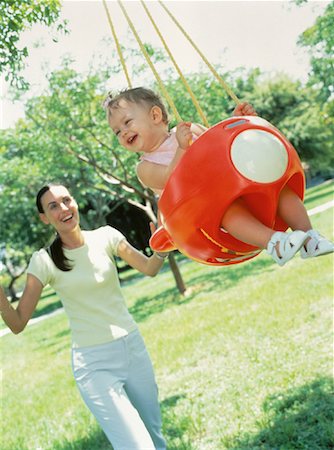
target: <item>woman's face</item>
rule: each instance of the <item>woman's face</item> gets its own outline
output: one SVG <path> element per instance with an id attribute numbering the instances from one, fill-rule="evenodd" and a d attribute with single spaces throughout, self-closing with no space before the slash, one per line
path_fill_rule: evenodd
<path id="1" fill-rule="evenodd" d="M 60 185 L 61 186 L 51 186 L 49 190 L 42 196 L 41 201 L 44 212 L 40 214 L 41 220 L 46 224 L 51 224 L 59 233 L 63 232 L 70 231 L 79 225 L 79 219 L 78 206 L 76 202 L 65 187 Z"/>

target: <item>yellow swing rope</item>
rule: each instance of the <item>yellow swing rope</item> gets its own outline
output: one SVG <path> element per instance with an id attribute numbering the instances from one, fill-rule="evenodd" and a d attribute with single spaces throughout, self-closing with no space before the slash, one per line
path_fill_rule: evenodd
<path id="1" fill-rule="evenodd" d="M 178 122 L 183 121 L 174 103 L 162 81 L 151 60 L 132 22 L 124 6 L 120 0 L 118 0 L 121 9 L 134 35 L 143 54 L 146 60 L 154 74 L 158 83 L 159 87 L 171 108 L 175 117 Z"/>
<path id="2" fill-rule="evenodd" d="M 158 0 L 160 4 L 170 17 L 177 26 L 193 47 L 197 52 L 216 78 L 225 90 L 238 106 L 241 102 L 231 89 L 226 83 L 220 76 L 215 69 L 207 59 L 205 56 L 193 41 L 187 33 L 162 1 Z"/>
<path id="3" fill-rule="evenodd" d="M 203 123 L 207 127 L 211 127 L 203 111 L 192 90 L 176 61 L 159 29 L 156 24 L 153 18 L 144 1 L 140 0 L 143 7 L 153 26 L 170 58 L 184 85 L 189 94 L 196 109 L 201 118 Z"/>
<path id="4" fill-rule="evenodd" d="M 109 11 L 106 2 L 106 0 L 102 0 L 107 16 L 107 17 L 112 34 L 115 41 L 117 52 L 119 56 L 121 64 L 122 64 L 123 70 L 125 74 L 129 88 L 131 88 L 132 84 L 130 79 L 125 61 L 115 30 Z"/>

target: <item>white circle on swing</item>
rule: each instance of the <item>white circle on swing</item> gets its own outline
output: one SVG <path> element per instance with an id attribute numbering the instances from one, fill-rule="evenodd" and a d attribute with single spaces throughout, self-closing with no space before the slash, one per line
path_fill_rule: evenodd
<path id="1" fill-rule="evenodd" d="M 286 171 L 288 164 L 288 153 L 282 141 L 272 134 L 266 131 L 257 129 L 248 129 L 238 134 L 231 145 L 231 159 L 237 171 L 249 180 L 261 183 L 271 183 L 281 178 Z"/>

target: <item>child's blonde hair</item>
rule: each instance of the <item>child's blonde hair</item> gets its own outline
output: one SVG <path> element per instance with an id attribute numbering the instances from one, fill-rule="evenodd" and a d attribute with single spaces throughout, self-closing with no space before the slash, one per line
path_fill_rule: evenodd
<path id="1" fill-rule="evenodd" d="M 168 125 L 168 114 L 166 108 L 161 99 L 155 92 L 149 89 L 141 87 L 126 89 L 114 96 L 110 92 L 105 99 L 103 103 L 105 110 L 106 108 L 108 123 L 112 114 L 112 110 L 119 108 L 119 102 L 122 100 L 136 104 L 140 103 L 144 103 L 149 107 L 157 106 L 161 109 L 163 121 Z"/>

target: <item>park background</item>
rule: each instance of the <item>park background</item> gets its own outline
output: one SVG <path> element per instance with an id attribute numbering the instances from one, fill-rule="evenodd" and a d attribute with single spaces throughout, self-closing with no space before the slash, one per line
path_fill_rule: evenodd
<path id="1" fill-rule="evenodd" d="M 119 264 L 119 270 L 130 308 L 145 337 L 155 365 L 160 389 L 165 431 L 170 449 L 322 449 L 333 448 L 332 361 L 332 257 L 326 257 L 307 262 L 296 259 L 280 270 L 264 255 L 238 266 L 219 269 L 198 265 L 175 253 L 172 272 L 167 264 L 157 283 L 138 276 Z M 91 228 L 108 223 L 122 231 L 134 245 L 148 253 L 149 221 L 154 215 L 154 198 L 137 183 L 133 168 L 137 157 L 121 150 L 108 128 L 101 103 L 106 91 L 127 87 L 101 2 L 64 2 L 59 9 L 58 2 L 49 0 L 40 5 L 36 2 L 5 2 L 1 4 L 2 20 L 15 17 L 2 30 L 7 48 L 2 53 L 2 129 L 0 137 L 0 230 L 1 280 L 14 300 L 24 281 L 24 272 L 32 252 L 51 238 L 37 220 L 33 199 L 38 187 L 51 177 L 67 184 L 80 203 L 83 227 Z M 165 2 L 238 96 L 252 103 L 259 114 L 277 126 L 296 147 L 306 170 L 309 189 L 305 206 L 314 211 L 314 226 L 329 237 L 333 234 L 332 208 L 319 213 L 314 208 L 332 201 L 334 110 L 333 30 L 334 24 L 333 2 L 189 2 Z M 66 319 L 61 311 L 59 299 L 47 289 L 35 315 L 38 319 L 53 311 L 61 312 L 29 328 L 20 336 L 5 334 L 1 339 L 3 367 L 2 400 L 2 448 L 8 450 L 42 449 L 91 450 L 111 448 L 76 393 L 69 369 L 69 338 Z M 160 11 L 158 2 L 148 2 L 167 40 L 169 36 L 175 55 L 211 124 L 231 115 L 234 104 L 205 66 L 183 42 L 183 38 Z M 124 2 L 143 37 L 145 45 L 182 117 L 201 121 L 171 63 L 142 15 L 140 2 Z M 134 39 L 124 25 L 116 2 L 108 2 L 117 26 L 133 82 L 157 88 L 156 83 Z M 181 277 L 187 294 L 182 296 L 175 284 L 175 270 Z M 31 31 L 24 32 L 18 25 L 26 25 L 31 18 Z M 68 40 L 72 32 L 77 33 L 76 44 Z M 17 42 L 23 53 L 13 51 Z"/>

